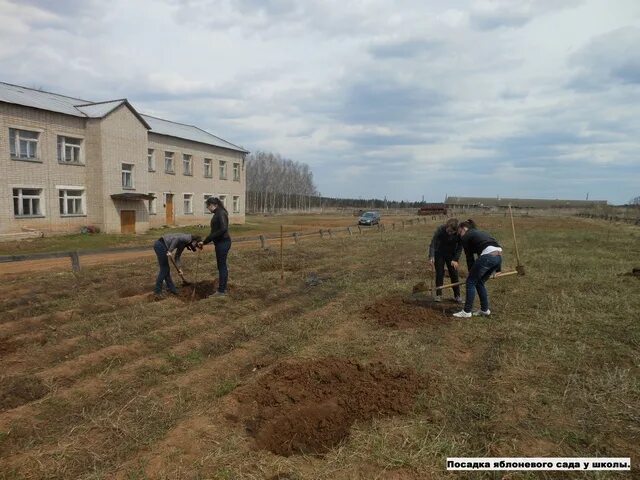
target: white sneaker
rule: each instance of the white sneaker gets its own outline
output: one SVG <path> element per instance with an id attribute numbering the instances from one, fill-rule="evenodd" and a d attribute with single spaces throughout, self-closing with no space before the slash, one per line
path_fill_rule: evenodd
<path id="1" fill-rule="evenodd" d="M 442 296 L 438 295 L 436 297 L 435 295 L 434 301 L 437 302 L 441 302 L 442 300 Z"/>
<path id="2" fill-rule="evenodd" d="M 472 317 L 472 313 L 470 312 L 465 312 L 464 310 L 460 310 L 462 311 L 453 314 L 454 317 L 461 318 L 470 318 Z"/>
<path id="3" fill-rule="evenodd" d="M 490 308 L 485 311 L 481 310 L 474 311 L 472 315 L 475 316 L 490 316 L 491 314 Z"/>

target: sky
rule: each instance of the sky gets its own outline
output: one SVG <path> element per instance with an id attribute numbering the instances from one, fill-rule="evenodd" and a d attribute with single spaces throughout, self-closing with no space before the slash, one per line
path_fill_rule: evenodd
<path id="1" fill-rule="evenodd" d="M 0 0 L 0 80 L 94 101 L 127 98 L 140 112 L 198 126 L 251 151 L 269 151 L 310 165 L 321 194 L 328 196 L 440 201 L 446 196 L 488 196 L 581 199 L 588 197 L 622 204 L 640 193 L 640 0 L 109 0 Z"/>

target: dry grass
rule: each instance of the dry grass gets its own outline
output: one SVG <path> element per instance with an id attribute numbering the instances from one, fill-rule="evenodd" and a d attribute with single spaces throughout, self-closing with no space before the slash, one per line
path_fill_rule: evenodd
<path id="1" fill-rule="evenodd" d="M 18 276 L 5 284 L 0 299 L 1 397 L 27 377 L 39 395 L 15 395 L 0 411 L 0 478 L 138 479 L 261 478 L 461 478 L 444 470 L 445 456 L 631 456 L 634 466 L 640 459 L 640 308 L 639 279 L 618 276 L 638 266 L 640 231 L 633 227 L 615 227 L 590 220 L 518 218 L 519 243 L 528 276 L 494 281 L 489 287 L 495 315 L 490 319 L 423 323 L 402 330 L 382 326 L 363 315 L 366 307 L 382 299 L 407 294 L 423 274 L 425 250 L 434 225 L 414 226 L 403 232 L 303 241 L 285 248 L 286 283 L 279 283 L 279 261 L 273 252 L 232 249 L 230 261 L 232 288 L 230 302 L 200 301 L 187 304 L 175 298 L 149 304 L 142 292 L 152 281 L 156 267 L 149 261 L 87 269 L 77 279 L 68 272 Z M 225 418 L 235 388 L 253 382 L 264 370 L 286 358 L 323 358 L 330 355 L 362 361 L 381 361 L 393 367 L 412 367 L 430 380 L 411 414 L 354 424 L 349 440 L 325 455 L 280 457 L 254 449 L 241 427 Z M 478 219 L 513 252 L 508 218 Z M 304 281 L 309 272 L 316 272 L 323 284 L 311 288 Z M 558 478 L 558 474 L 521 474 L 509 478 Z M 213 264 L 210 258 L 204 276 L 213 279 Z M 589 478 L 618 478 L 613 474 L 603 473 Z M 508 255 L 507 266 L 515 266 L 513 255 Z M 194 258 L 187 258 L 187 272 Z"/>

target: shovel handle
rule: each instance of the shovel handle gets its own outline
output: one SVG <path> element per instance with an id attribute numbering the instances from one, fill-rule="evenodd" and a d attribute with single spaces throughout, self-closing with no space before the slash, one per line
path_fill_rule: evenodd
<path id="1" fill-rule="evenodd" d="M 438 287 L 431 289 L 433 290 L 437 290 L 445 288 L 449 288 L 461 285 L 466 283 L 466 280 L 448 284 Z M 513 271 L 503 272 L 501 272 L 496 274 L 494 278 L 499 278 L 507 276 L 514 275 L 520 273 L 516 270 Z"/>
<path id="2" fill-rule="evenodd" d="M 171 256 L 167 256 L 169 257 L 171 262 L 179 275 L 183 282 L 188 283 L 185 279 L 183 275 L 177 265 L 172 255 Z"/>

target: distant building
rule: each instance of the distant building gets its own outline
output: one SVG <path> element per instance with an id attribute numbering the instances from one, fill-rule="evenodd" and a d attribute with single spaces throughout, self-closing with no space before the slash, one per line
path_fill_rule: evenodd
<path id="1" fill-rule="evenodd" d="M 444 203 L 426 203 L 421 206 L 418 210 L 417 214 L 420 216 L 437 215 L 447 215 L 447 205 Z"/>
<path id="2" fill-rule="evenodd" d="M 210 216 L 204 202 L 210 195 L 224 199 L 232 223 L 245 223 L 245 160 L 246 150 L 196 127 L 141 114 L 125 99 L 96 103 L 0 82 L 0 230 L 0 234 L 30 230 L 72 232 L 85 225 L 96 225 L 106 232 L 141 233 L 151 227 L 164 225 L 208 223 Z"/>
<path id="3" fill-rule="evenodd" d="M 608 201 L 594 200 L 563 200 L 557 199 L 553 200 L 545 199 L 531 199 L 513 198 L 491 197 L 457 197 L 449 196 L 445 199 L 445 203 L 448 207 L 455 208 L 488 208 L 496 209 L 512 207 L 513 208 L 528 208 L 537 209 L 560 208 L 589 208 L 597 206 L 606 206 Z"/>

